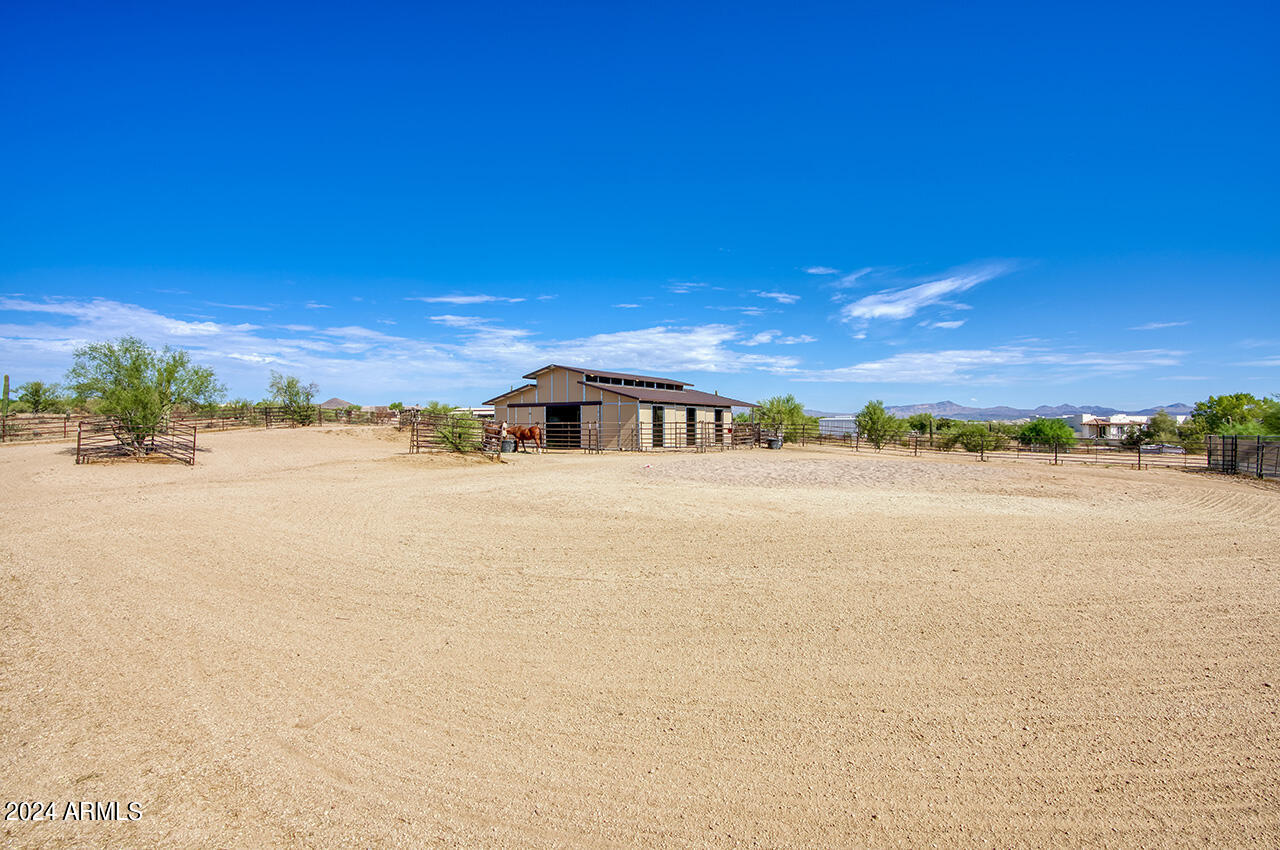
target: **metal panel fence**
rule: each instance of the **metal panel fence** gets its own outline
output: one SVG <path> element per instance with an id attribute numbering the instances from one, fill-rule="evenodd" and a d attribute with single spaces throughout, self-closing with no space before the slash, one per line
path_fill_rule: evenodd
<path id="1" fill-rule="evenodd" d="M 316 424 L 377 425 L 396 424 L 397 412 L 388 410 L 328 410 L 312 406 L 294 414 L 281 406 L 250 406 L 201 411 L 175 411 L 170 418 L 173 423 L 188 425 L 203 431 L 220 431 L 244 428 L 287 427 Z M 97 422 L 105 417 L 85 413 L 67 414 L 13 414 L 0 418 L 0 442 L 18 442 L 77 438 L 80 422 Z"/>
<path id="2" fill-rule="evenodd" d="M 1280 478 L 1280 437 L 1243 436 L 1231 435 L 1216 435 L 1207 437 L 1207 465 L 1210 470 L 1221 473 L 1250 475 L 1260 478 Z"/>
<path id="3" fill-rule="evenodd" d="M 76 464 L 116 458 L 144 458 L 149 455 L 158 454 L 188 465 L 194 465 L 196 458 L 196 427 L 179 423 L 165 422 L 155 431 L 145 436 L 140 442 L 116 417 L 97 417 L 78 421 L 77 428 Z"/>
<path id="4" fill-rule="evenodd" d="M 500 450 L 499 439 L 499 428 L 491 423 L 469 416 L 445 414 L 439 415 L 421 413 L 408 421 L 411 428 L 410 443 L 410 453 L 430 452 L 435 451 L 496 453 Z"/>

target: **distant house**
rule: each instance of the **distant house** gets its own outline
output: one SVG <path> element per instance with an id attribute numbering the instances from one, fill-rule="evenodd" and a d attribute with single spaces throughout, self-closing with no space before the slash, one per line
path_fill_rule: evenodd
<path id="1" fill-rule="evenodd" d="M 1107 416 L 1098 416 L 1086 413 L 1064 415 L 1062 419 L 1068 423 L 1077 437 L 1097 439 L 1122 439 L 1128 434 L 1148 424 L 1152 417 L 1144 415 L 1114 414 Z M 1173 415 L 1172 418 L 1179 424 L 1183 424 L 1189 417 L 1185 415 Z"/>
<path id="2" fill-rule="evenodd" d="M 318 405 L 321 408 L 327 410 L 344 410 L 350 407 L 357 406 L 352 403 L 336 397 L 334 397 Z"/>

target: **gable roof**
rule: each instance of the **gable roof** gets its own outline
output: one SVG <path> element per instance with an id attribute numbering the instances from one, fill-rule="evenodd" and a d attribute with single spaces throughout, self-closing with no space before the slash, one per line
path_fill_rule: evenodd
<path id="1" fill-rule="evenodd" d="M 518 387 L 515 387 L 508 391 L 486 401 L 482 402 L 483 405 L 490 406 L 510 395 L 518 393 L 530 388 L 536 387 L 536 384 L 529 383 Z"/>
<path id="2" fill-rule="evenodd" d="M 641 387 L 620 387 L 616 385 L 579 381 L 581 385 L 610 392 L 617 395 L 642 401 L 664 404 L 677 404 L 726 407 L 757 407 L 754 403 L 734 399 L 716 394 L 693 390 L 666 390 Z"/>
<path id="3" fill-rule="evenodd" d="M 601 370 L 555 364 L 550 364 L 523 376 L 527 379 L 535 378 L 540 374 L 549 370 L 558 368 L 586 375 L 588 374 L 603 377 L 667 383 L 683 386 L 694 386 L 686 381 L 676 379 Z"/>

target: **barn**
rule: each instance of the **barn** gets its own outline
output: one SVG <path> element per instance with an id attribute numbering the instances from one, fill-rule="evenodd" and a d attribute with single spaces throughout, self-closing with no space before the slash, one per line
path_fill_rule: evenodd
<path id="1" fill-rule="evenodd" d="M 493 406 L 495 420 L 522 425 L 536 424 L 543 426 L 547 448 L 637 450 L 668 448 L 708 448 L 732 445 L 732 408 L 755 408 L 753 403 L 692 389 L 692 383 L 676 379 L 551 364 L 523 376 L 529 382 L 485 402 Z"/>

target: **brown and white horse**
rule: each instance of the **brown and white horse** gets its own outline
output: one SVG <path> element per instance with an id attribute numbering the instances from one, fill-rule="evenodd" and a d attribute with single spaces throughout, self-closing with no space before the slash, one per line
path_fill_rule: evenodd
<path id="1" fill-rule="evenodd" d="M 518 425 L 510 425 L 504 421 L 502 425 L 502 439 L 515 439 L 518 450 L 526 451 L 525 442 L 532 441 L 536 452 L 541 454 L 542 448 L 542 429 L 537 425 L 522 426 Z"/>

